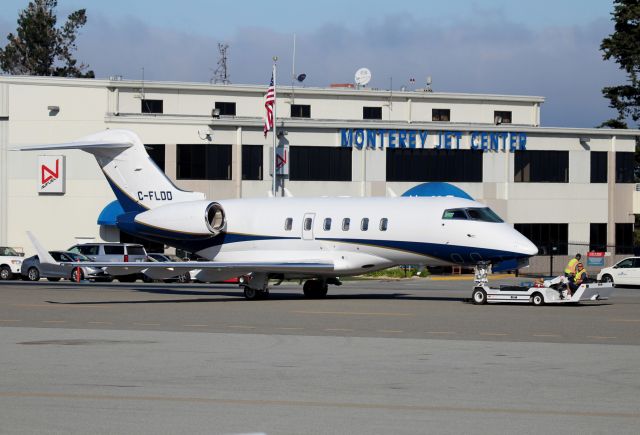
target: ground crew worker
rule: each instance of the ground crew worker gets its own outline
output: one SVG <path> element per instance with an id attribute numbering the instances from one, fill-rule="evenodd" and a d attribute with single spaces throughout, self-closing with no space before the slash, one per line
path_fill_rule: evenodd
<path id="1" fill-rule="evenodd" d="M 574 258 L 570 260 L 564 270 L 565 276 L 568 278 L 576 274 L 576 267 L 579 262 L 580 262 L 581 258 L 581 254 L 579 252 Z"/>
<path id="2" fill-rule="evenodd" d="M 570 278 L 568 293 L 568 297 L 571 299 L 572 295 L 588 276 L 586 271 L 582 263 L 578 262 L 576 265 L 575 274 L 572 278 Z"/>

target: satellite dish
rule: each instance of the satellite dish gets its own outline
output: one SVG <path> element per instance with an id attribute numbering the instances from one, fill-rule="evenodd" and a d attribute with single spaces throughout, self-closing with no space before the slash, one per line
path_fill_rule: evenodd
<path id="1" fill-rule="evenodd" d="M 370 82 L 371 78 L 371 72 L 369 69 L 365 68 L 361 68 L 356 71 L 355 76 L 355 83 L 359 86 L 364 86 L 368 84 Z"/>
<path id="2" fill-rule="evenodd" d="M 305 80 L 307 75 L 304 73 L 301 74 L 297 76 L 297 81 L 301 83 Z"/>

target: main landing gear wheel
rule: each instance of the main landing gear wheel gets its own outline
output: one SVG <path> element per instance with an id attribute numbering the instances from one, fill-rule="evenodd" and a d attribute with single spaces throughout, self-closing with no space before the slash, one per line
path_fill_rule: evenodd
<path id="1" fill-rule="evenodd" d="M 487 295 L 484 289 L 478 288 L 476 288 L 473 292 L 472 296 L 473 302 L 474 304 L 479 305 L 486 304 L 487 302 Z"/>
<path id="2" fill-rule="evenodd" d="M 268 289 L 264 290 L 259 290 L 248 286 L 244 286 L 244 295 L 247 300 L 254 300 L 267 299 L 269 295 L 269 293 Z"/>
<path id="3" fill-rule="evenodd" d="M 539 293 L 534 293 L 531 298 L 531 303 L 536 306 L 539 306 L 544 305 L 544 297 Z"/>
<path id="4" fill-rule="evenodd" d="M 317 280 L 308 280 L 304 283 L 303 290 L 304 296 L 307 298 L 317 298 L 315 299 L 324 298 L 327 294 L 328 290 L 328 286 L 325 281 Z"/>

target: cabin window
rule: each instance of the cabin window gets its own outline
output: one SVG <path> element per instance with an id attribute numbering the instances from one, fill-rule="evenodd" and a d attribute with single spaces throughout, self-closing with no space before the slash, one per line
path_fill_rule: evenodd
<path id="1" fill-rule="evenodd" d="M 312 227 L 312 218 L 305 218 L 304 223 L 304 227 L 305 231 L 310 231 Z"/>
<path id="2" fill-rule="evenodd" d="M 379 227 L 380 231 L 387 231 L 388 225 L 388 220 L 387 218 L 383 218 L 380 220 L 380 224 Z"/>
<path id="3" fill-rule="evenodd" d="M 449 209 L 444 211 L 442 218 L 445 219 L 455 219 L 466 220 L 468 219 L 467 215 L 463 209 Z"/>
<path id="4" fill-rule="evenodd" d="M 361 221 L 361 231 L 367 231 L 369 226 L 369 218 L 363 218 Z"/>
<path id="5" fill-rule="evenodd" d="M 286 218 L 285 221 L 284 227 L 286 231 L 291 231 L 292 229 L 292 224 L 293 220 L 290 216 L 289 218 Z"/>
<path id="6" fill-rule="evenodd" d="M 342 224 L 342 230 L 344 231 L 348 231 L 350 227 L 350 218 L 344 218 Z"/>
<path id="7" fill-rule="evenodd" d="M 324 221 L 323 225 L 323 229 L 326 231 L 329 231 L 331 228 L 332 219 L 330 218 L 325 218 Z"/>

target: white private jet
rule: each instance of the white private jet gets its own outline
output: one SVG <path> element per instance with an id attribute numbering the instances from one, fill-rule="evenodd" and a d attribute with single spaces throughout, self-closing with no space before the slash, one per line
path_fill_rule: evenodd
<path id="1" fill-rule="evenodd" d="M 327 295 L 328 284 L 340 284 L 338 277 L 360 274 L 405 264 L 434 265 L 465 265 L 512 264 L 511 270 L 521 265 L 538 252 L 537 247 L 483 204 L 467 198 L 448 196 L 433 197 L 309 198 L 279 198 L 207 200 L 203 193 L 184 191 L 177 188 L 153 162 L 136 134 L 127 130 L 106 130 L 69 143 L 17 148 L 22 151 L 79 149 L 94 155 L 124 211 L 117 219 L 117 227 L 127 233 L 195 253 L 212 261 L 169 263 L 146 262 L 138 263 L 106 263 L 92 262 L 94 266 L 106 267 L 109 274 L 116 275 L 143 272 L 153 278 L 169 278 L 193 269 L 201 269 L 200 280 L 216 281 L 244 275 L 250 278 L 242 284 L 247 300 L 267 297 L 269 279 L 305 279 L 304 296 L 316 298 Z"/>

